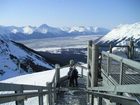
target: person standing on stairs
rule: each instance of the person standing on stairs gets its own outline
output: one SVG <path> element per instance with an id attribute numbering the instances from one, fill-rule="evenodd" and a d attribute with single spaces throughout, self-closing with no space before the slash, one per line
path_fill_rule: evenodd
<path id="1" fill-rule="evenodd" d="M 78 76 L 78 72 L 75 66 L 74 60 L 70 60 L 70 66 L 68 74 L 69 84 L 70 87 L 78 86 L 78 80 L 77 82 Z"/>

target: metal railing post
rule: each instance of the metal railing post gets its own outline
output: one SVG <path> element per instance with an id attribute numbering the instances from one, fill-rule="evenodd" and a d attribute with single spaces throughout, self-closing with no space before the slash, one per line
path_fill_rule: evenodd
<path id="1" fill-rule="evenodd" d="M 94 105 L 94 96 L 95 95 L 91 94 L 91 105 Z"/>
<path id="2" fill-rule="evenodd" d="M 120 64 L 120 73 L 119 84 L 122 85 L 123 83 L 122 84 L 123 80 L 123 74 L 124 70 L 123 69 L 123 64 L 121 59 Z"/>
<path id="3" fill-rule="evenodd" d="M 55 88 L 58 84 L 60 79 L 60 66 L 61 65 L 57 64 L 55 66 L 56 73 L 55 71 L 55 86 L 56 84 Z"/>
<path id="4" fill-rule="evenodd" d="M 15 102 L 16 104 L 17 105 L 24 105 L 24 100 L 20 100 Z M 23 93 L 23 88 L 24 87 L 20 86 L 20 90 L 19 91 L 15 91 L 15 93 Z"/>
<path id="5" fill-rule="evenodd" d="M 131 39 L 128 44 L 128 57 L 129 59 L 133 59 L 134 53 L 134 43 L 132 39 Z"/>
<path id="6" fill-rule="evenodd" d="M 92 47 L 92 64 L 91 71 L 91 75 L 92 81 L 91 79 L 92 83 L 91 81 L 91 87 L 94 87 L 98 85 L 98 69 L 99 55 L 99 50 L 98 46 L 93 44 Z"/>
<path id="7" fill-rule="evenodd" d="M 102 97 L 98 97 L 98 105 L 102 105 Z"/>
<path id="8" fill-rule="evenodd" d="M 47 97 L 48 95 L 47 100 L 48 105 L 53 105 L 52 102 L 52 83 L 47 82 L 46 84 L 48 88 L 48 94 Z"/>
<path id="9" fill-rule="evenodd" d="M 87 67 L 88 65 L 87 69 L 88 67 L 87 78 L 87 88 L 91 87 L 91 79 L 90 81 L 91 77 L 91 69 L 92 55 L 92 43 L 93 43 L 91 39 L 89 42 L 88 40 L 88 45 L 87 50 L 88 54 L 87 52 Z M 90 103 L 90 95 L 91 94 L 87 93 L 87 103 Z"/>
<path id="10" fill-rule="evenodd" d="M 43 91 L 44 90 L 40 89 L 37 91 L 40 93 L 39 96 L 39 105 L 43 105 L 43 95 L 41 95 L 41 91 L 42 93 Z"/>
<path id="11" fill-rule="evenodd" d="M 87 52 L 88 50 L 87 59 L 87 67 L 88 65 L 87 69 L 88 67 L 87 78 L 87 88 L 90 87 L 91 87 L 91 80 L 90 82 L 91 74 L 91 67 L 92 63 L 91 65 L 92 59 L 92 43 L 93 43 L 91 39 L 89 42 L 88 40 L 88 45 Z"/>

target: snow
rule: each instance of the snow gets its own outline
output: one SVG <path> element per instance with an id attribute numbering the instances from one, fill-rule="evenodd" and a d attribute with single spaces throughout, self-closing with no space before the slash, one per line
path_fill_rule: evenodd
<path id="1" fill-rule="evenodd" d="M 83 26 L 78 26 L 80 27 L 76 26 L 74 27 L 72 27 L 69 31 L 69 33 L 77 31 L 78 32 L 83 32 L 88 30 Z"/>
<path id="2" fill-rule="evenodd" d="M 35 85 L 42 86 L 46 86 L 46 82 L 52 82 L 54 74 L 55 74 L 55 69 L 51 70 L 35 73 L 29 74 L 28 74 L 20 76 L 15 77 L 1 81 L 0 82 L 9 83 L 22 84 Z M 64 68 L 60 69 L 60 77 L 62 77 L 66 76 L 69 70 L 69 67 Z M 81 68 L 80 67 L 76 67 L 80 75 L 81 72 Z M 87 70 L 84 70 L 84 74 L 86 77 L 87 73 Z M 87 66 L 86 64 L 82 65 L 86 67 Z"/>
<path id="3" fill-rule="evenodd" d="M 13 29 L 11 32 L 15 34 L 19 31 L 17 29 Z"/>
<path id="4" fill-rule="evenodd" d="M 25 26 L 23 29 L 23 33 L 28 34 L 32 34 L 34 30 L 33 29 L 31 26 Z"/>
<path id="5" fill-rule="evenodd" d="M 118 45 L 122 46 L 124 45 L 128 45 L 128 43 L 130 40 L 131 38 L 134 42 L 134 46 L 140 46 L 140 22 L 139 22 L 132 24 L 128 24 L 120 25 L 115 28 L 107 34 L 100 39 L 97 43 L 105 44 L 109 43 L 107 44 Z M 128 51 L 127 50 L 126 48 L 120 48 L 120 47 L 118 48 L 114 47 L 113 49 L 113 53 L 114 53 L 121 56 L 126 57 L 127 57 L 126 55 Z M 140 50 L 139 48 L 135 48 L 134 51 L 135 55 L 134 53 L 134 59 L 138 59 L 136 60 L 140 59 L 139 53 L 140 55 Z"/>

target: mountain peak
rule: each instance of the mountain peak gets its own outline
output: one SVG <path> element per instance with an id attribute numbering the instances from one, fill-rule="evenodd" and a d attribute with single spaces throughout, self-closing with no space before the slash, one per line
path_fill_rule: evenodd
<path id="1" fill-rule="evenodd" d="M 48 28 L 49 26 L 47 24 L 43 24 L 38 27 L 40 28 Z"/>
<path id="2" fill-rule="evenodd" d="M 34 28 L 32 26 L 28 25 L 29 26 L 25 26 L 23 29 L 23 33 L 26 34 L 32 34 L 34 30 Z"/>

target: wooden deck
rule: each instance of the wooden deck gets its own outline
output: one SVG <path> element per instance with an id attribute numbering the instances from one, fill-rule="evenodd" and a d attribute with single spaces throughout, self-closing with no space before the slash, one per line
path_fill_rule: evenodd
<path id="1" fill-rule="evenodd" d="M 56 105 L 87 105 L 87 99 L 86 101 L 87 97 L 87 93 L 83 90 L 86 88 L 86 78 L 83 78 L 79 77 L 78 80 L 78 87 L 68 87 L 68 81 L 63 82 L 63 84 L 61 84 L 61 86 L 57 95 L 57 98 Z"/>

